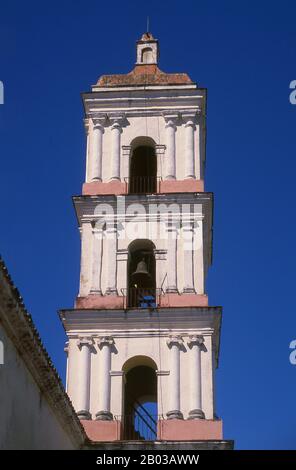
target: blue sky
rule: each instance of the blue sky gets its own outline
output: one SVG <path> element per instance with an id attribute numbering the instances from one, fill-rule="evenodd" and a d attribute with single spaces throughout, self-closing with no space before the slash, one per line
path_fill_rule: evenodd
<path id="1" fill-rule="evenodd" d="M 63 378 L 65 373 L 64 334 L 56 313 L 59 308 L 72 307 L 78 289 L 80 241 L 71 200 L 72 195 L 80 193 L 84 175 L 85 142 L 80 92 L 85 91 L 104 73 L 124 73 L 131 70 L 135 61 L 135 42 L 146 29 L 146 15 L 150 16 L 151 31 L 160 41 L 160 68 L 168 72 L 186 72 L 201 86 L 208 88 L 208 117 L 206 189 L 215 193 L 214 234 L 214 262 L 208 278 L 207 288 L 211 305 L 224 305 L 219 369 L 217 373 L 217 412 L 224 420 L 224 438 L 234 438 L 238 449 L 296 449 L 295 423 L 296 419 L 295 389 L 296 385 L 296 367 L 289 364 L 289 342 L 296 338 L 295 301 L 295 187 L 296 107 L 289 103 L 289 83 L 295 79 L 296 2 L 188 1 L 184 4 L 173 0 L 161 2 L 153 0 L 142 5 L 135 1 L 89 2 L 76 1 L 20 2 L 1 1 L 0 22 L 0 77 L 5 87 L 5 104 L 0 106 L 0 205 L 1 212 L 0 251 L 52 358 Z"/>

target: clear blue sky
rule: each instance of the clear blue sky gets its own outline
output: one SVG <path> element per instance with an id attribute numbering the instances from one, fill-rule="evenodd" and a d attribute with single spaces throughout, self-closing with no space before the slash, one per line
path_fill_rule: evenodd
<path id="1" fill-rule="evenodd" d="M 0 106 L 1 204 L 0 250 L 15 283 L 20 290 L 49 352 L 61 375 L 65 376 L 64 334 L 56 313 L 59 308 L 72 307 L 78 289 L 80 240 L 70 196 L 80 193 L 84 175 L 85 142 L 80 92 L 88 90 L 102 73 L 126 73 L 132 69 L 135 59 L 135 42 L 146 29 L 146 14 L 150 16 L 151 30 L 160 42 L 161 53 L 160 68 L 169 72 L 186 72 L 201 86 L 208 87 L 208 117 L 206 189 L 215 193 L 214 234 L 214 264 L 210 271 L 207 286 L 211 304 L 224 306 L 220 363 L 217 373 L 217 412 L 224 420 L 225 438 L 235 438 L 237 448 L 296 449 L 295 423 L 296 419 L 296 367 L 289 364 L 289 342 L 296 337 L 295 300 L 295 240 L 296 107 L 289 104 L 289 82 L 296 78 L 296 2 L 291 2 L 179 1 L 84 1 L 18 2 L 11 0 L 1 2 L 0 21 L 0 77 L 5 87 L 5 104 Z"/>

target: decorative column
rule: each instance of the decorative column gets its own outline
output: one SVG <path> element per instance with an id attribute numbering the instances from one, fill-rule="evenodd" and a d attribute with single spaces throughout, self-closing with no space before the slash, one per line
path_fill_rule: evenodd
<path id="1" fill-rule="evenodd" d="M 123 114 L 118 116 L 110 116 L 110 120 L 112 124 L 111 128 L 112 138 L 111 161 L 111 175 L 110 180 L 120 180 L 120 164 L 121 142 L 122 124 L 123 118 Z"/>
<path id="2" fill-rule="evenodd" d="M 91 419 L 91 415 L 89 411 L 90 391 L 90 361 L 91 349 L 93 345 L 93 342 L 91 338 L 84 337 L 77 340 L 77 344 L 80 350 L 79 361 L 79 367 L 78 372 L 79 376 L 77 382 L 78 386 L 76 408 L 79 419 L 84 419 L 88 420 Z"/>
<path id="3" fill-rule="evenodd" d="M 191 395 L 190 399 L 191 405 L 191 410 L 188 419 L 204 419 L 205 415 L 202 409 L 202 394 L 201 371 L 201 350 L 203 347 L 204 341 L 204 337 L 200 335 L 189 336 L 188 344 L 192 351 L 192 363 L 190 369 L 191 391 Z"/>
<path id="4" fill-rule="evenodd" d="M 155 259 L 156 267 L 155 272 L 156 270 L 156 287 L 162 289 L 164 288 L 164 283 L 166 279 L 166 257 L 167 251 L 163 249 L 155 249 L 153 250 Z"/>
<path id="5" fill-rule="evenodd" d="M 89 264 L 89 260 L 91 255 L 91 250 L 90 252 L 91 247 L 92 227 L 90 222 L 87 221 L 82 223 L 80 230 L 81 238 L 81 253 L 80 276 L 80 281 L 79 296 L 82 297 L 87 296 L 89 293 L 91 278 L 90 280 L 91 272 L 91 268 Z"/>
<path id="6" fill-rule="evenodd" d="M 164 174 L 164 169 L 163 171 L 164 164 L 164 160 L 166 149 L 166 145 L 160 144 L 156 144 L 155 147 L 155 151 L 157 162 L 157 176 L 159 179 L 161 181 L 165 175 Z M 158 186 L 157 191 L 158 193 L 161 187 L 161 183 L 158 182 Z"/>
<path id="7" fill-rule="evenodd" d="M 89 146 L 90 148 L 89 141 L 89 121 L 91 121 L 87 118 L 84 119 L 84 124 L 86 136 L 86 168 L 85 181 L 88 182 L 89 180 L 89 169 L 90 161 L 89 163 L 90 158 L 89 153 Z"/>
<path id="8" fill-rule="evenodd" d="M 102 181 L 102 155 L 103 143 L 104 125 L 106 120 L 106 116 L 101 117 L 93 119 L 92 143 L 92 150 L 91 181 Z"/>
<path id="9" fill-rule="evenodd" d="M 105 223 L 96 223 L 94 226 L 92 231 L 93 235 L 93 239 L 92 262 L 92 282 L 91 287 L 90 294 L 102 295 L 101 286 L 101 279 L 102 257 L 102 247 L 103 235 L 104 227 Z"/>
<path id="10" fill-rule="evenodd" d="M 178 115 L 165 115 L 164 117 L 166 121 L 166 127 L 165 125 L 166 133 L 166 174 L 165 179 L 169 180 L 176 179 L 176 168 L 175 145 L 176 122 Z"/>
<path id="11" fill-rule="evenodd" d="M 126 185 L 126 193 L 128 189 L 129 174 L 130 168 L 131 150 L 131 146 L 129 145 L 124 145 L 126 146 L 122 146 L 122 173 L 121 178 L 123 178 Z"/>
<path id="12" fill-rule="evenodd" d="M 186 117 L 185 130 L 185 178 L 195 178 L 195 154 L 194 137 L 195 125 L 194 116 Z"/>
<path id="13" fill-rule="evenodd" d="M 167 293 L 178 293 L 177 284 L 177 240 L 178 230 L 176 225 L 168 225 L 167 228 L 167 272 L 168 284 L 166 290 Z"/>
<path id="14" fill-rule="evenodd" d="M 169 387 L 170 395 L 170 410 L 167 414 L 167 419 L 183 419 L 183 415 L 180 410 L 180 349 L 183 343 L 182 337 L 178 336 L 172 336 L 167 340 L 167 344 L 170 349 L 170 389 Z"/>
<path id="15" fill-rule="evenodd" d="M 99 410 L 96 414 L 96 420 L 112 420 L 113 416 L 110 410 L 111 384 L 111 378 L 110 374 L 111 368 L 111 352 L 114 341 L 112 337 L 101 337 L 98 341 L 98 345 L 101 351 L 101 358 L 99 374 L 100 379 L 99 383 L 100 385 L 99 406 Z"/>
<path id="16" fill-rule="evenodd" d="M 112 224 L 107 225 L 106 233 L 107 243 L 107 258 L 108 262 L 107 279 L 107 287 L 105 295 L 118 295 L 117 288 L 117 226 Z"/>
<path id="17" fill-rule="evenodd" d="M 188 223 L 182 226 L 183 249 L 184 263 L 184 284 L 183 293 L 196 293 L 194 285 L 194 271 L 193 267 L 194 247 L 194 226 L 193 222 Z"/>

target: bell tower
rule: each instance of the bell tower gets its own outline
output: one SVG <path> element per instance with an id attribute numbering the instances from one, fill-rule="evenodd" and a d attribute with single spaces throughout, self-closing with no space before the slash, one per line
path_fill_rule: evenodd
<path id="1" fill-rule="evenodd" d="M 212 447 L 231 448 L 230 441 L 223 441 L 222 422 L 215 414 L 214 373 L 218 363 L 221 316 L 221 307 L 209 306 L 204 284 L 212 256 L 212 193 L 204 192 L 206 108 L 206 90 L 197 86 L 186 73 L 165 73 L 158 68 L 159 42 L 147 31 L 136 44 L 136 64 L 129 74 L 103 75 L 83 96 L 86 136 L 86 174 L 81 195 L 73 197 L 81 238 L 81 263 L 79 292 L 73 309 L 60 310 L 60 316 L 67 335 L 67 391 L 90 439 L 99 442 L 126 440 L 141 441 L 192 442 L 193 448 Z"/>

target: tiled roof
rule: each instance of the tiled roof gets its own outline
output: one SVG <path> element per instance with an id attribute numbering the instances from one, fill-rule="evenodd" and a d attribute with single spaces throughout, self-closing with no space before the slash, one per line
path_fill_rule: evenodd
<path id="1" fill-rule="evenodd" d="M 144 85 L 162 85 L 191 84 L 193 83 L 189 76 L 185 73 L 167 73 L 163 72 L 154 64 L 147 64 L 145 65 L 136 65 L 134 69 L 130 73 L 126 74 L 102 75 L 99 79 L 96 86 L 107 87 L 121 86 Z"/>

